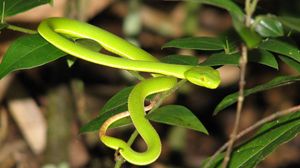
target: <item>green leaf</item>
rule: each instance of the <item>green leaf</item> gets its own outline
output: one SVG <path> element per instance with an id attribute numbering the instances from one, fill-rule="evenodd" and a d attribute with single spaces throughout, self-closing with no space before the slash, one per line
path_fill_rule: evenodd
<path id="1" fill-rule="evenodd" d="M 160 59 L 160 60 L 165 63 L 175 64 L 188 65 L 192 65 L 194 66 L 198 64 L 198 58 L 194 56 L 190 56 L 178 55 L 169 55 L 167 56 Z"/>
<path id="2" fill-rule="evenodd" d="M 259 45 L 259 48 L 267 50 L 275 53 L 284 55 L 293 59 L 299 62 L 300 62 L 300 52 L 298 48 L 286 42 L 273 39 L 269 39 L 264 41 Z"/>
<path id="3" fill-rule="evenodd" d="M 249 28 L 243 26 L 241 27 L 237 30 L 239 34 L 249 48 L 252 48 L 257 47 L 262 40 L 261 36 L 256 33 L 256 32 Z"/>
<path id="4" fill-rule="evenodd" d="M 250 62 L 256 62 L 260 64 L 268 66 L 275 69 L 278 69 L 278 63 L 274 55 L 271 53 L 265 50 L 256 49 L 254 50 L 250 50 L 249 54 L 249 58 L 248 58 Z"/>
<path id="5" fill-rule="evenodd" d="M 191 129 L 208 134 L 207 130 L 199 120 L 190 110 L 183 106 L 177 105 L 169 105 L 158 108 L 151 113 L 147 115 L 147 118 L 152 121 L 153 121 L 170 125 L 178 126 Z"/>
<path id="6" fill-rule="evenodd" d="M 279 17 L 281 16 L 277 17 L 282 24 L 287 27 L 298 32 L 300 32 L 300 20 L 299 18 L 289 17 Z"/>
<path id="7" fill-rule="evenodd" d="M 80 128 L 80 132 L 82 133 L 94 131 L 97 131 L 106 120 L 114 115 L 119 114 L 117 113 L 123 112 L 128 110 L 128 99 L 129 95 L 133 88 L 133 86 L 129 87 L 127 87 L 123 89 L 117 93 L 111 98 L 110 98 L 102 108 L 99 113 L 99 116 L 96 118 L 92 120 Z M 118 122 L 112 124 L 110 128 L 112 128 L 128 124 L 128 122 L 121 123 L 123 122 L 121 121 L 116 121 Z"/>
<path id="8" fill-rule="evenodd" d="M 228 11 L 234 18 L 240 20 L 238 21 L 242 21 L 244 16 L 244 14 L 243 12 L 238 5 L 236 5 L 233 1 L 229 0 L 195 0 L 193 1 L 200 2 L 206 4 L 207 4 L 222 8 Z"/>
<path id="9" fill-rule="evenodd" d="M 117 93 L 111 98 L 109 99 L 100 111 L 99 114 L 100 116 L 105 113 L 113 111 L 116 111 L 123 112 L 119 109 L 123 109 L 121 110 L 126 111 L 127 109 L 128 99 L 129 95 L 133 88 L 133 86 L 129 87 L 127 87 L 123 89 Z"/>
<path id="10" fill-rule="evenodd" d="M 224 49 L 225 44 L 219 38 L 207 37 L 189 37 L 191 38 L 187 38 L 177 39 L 173 40 L 165 44 L 164 44 L 162 48 L 171 48 L 169 47 L 178 48 L 188 49 L 203 50 L 220 50 Z"/>
<path id="11" fill-rule="evenodd" d="M 94 41 L 95 40 L 80 38 L 82 39 L 75 39 L 75 44 L 84 47 L 93 51 L 97 51 L 98 52 L 103 48 L 98 42 Z"/>
<path id="12" fill-rule="evenodd" d="M 3 15 L 4 17 L 9 16 L 10 16 L 26 11 L 38 6 L 51 2 L 51 0 L 0 0 L 0 16 L 2 16 Z M 3 14 L 3 7 L 4 9 L 4 15 Z M 4 4 L 4 7 L 3 6 Z"/>
<path id="13" fill-rule="evenodd" d="M 127 111 L 127 106 L 122 105 L 117 108 L 112 109 L 108 112 L 103 113 L 99 116 L 89 122 L 81 127 L 80 129 L 80 133 L 84 133 L 89 132 L 98 131 L 99 129 L 106 120 L 115 115 L 121 112 Z M 117 122 L 110 126 L 110 128 L 112 128 L 125 125 L 130 123 L 130 121 L 123 123 L 119 123 L 117 120 Z"/>
<path id="14" fill-rule="evenodd" d="M 226 64 L 233 65 L 237 65 L 239 64 L 239 60 L 240 56 L 239 53 L 229 54 L 222 53 L 218 53 L 210 56 L 203 62 L 198 65 L 205 66 L 213 66 L 228 65 Z"/>
<path id="15" fill-rule="evenodd" d="M 279 56 L 280 59 L 292 68 L 296 70 L 296 71 L 300 73 L 300 63 L 296 61 L 295 60 L 285 56 Z"/>
<path id="16" fill-rule="evenodd" d="M 252 48 L 256 46 L 261 41 L 260 36 L 257 35 L 257 34 L 247 30 L 245 30 L 244 23 L 245 14 L 243 12 L 237 4 L 236 4 L 231 0 L 191 0 L 193 1 L 200 2 L 202 3 L 211 5 L 222 8 L 228 11 L 232 17 L 233 25 L 235 29 L 242 38 L 246 43 L 248 47 Z"/>
<path id="17" fill-rule="evenodd" d="M 300 130 L 300 112 L 295 112 L 295 113 L 282 117 L 272 122 L 266 124 L 257 132 L 255 136 L 234 150 L 232 154 L 231 160 L 229 164 L 229 168 L 246 168 L 244 167 L 250 168 L 254 167 L 268 155 L 281 145 L 294 138 L 299 134 Z M 209 166 L 209 168 L 217 168 L 221 167 L 221 160 L 219 155 L 218 160 L 215 161 L 213 165 Z"/>
<path id="18" fill-rule="evenodd" d="M 276 37 L 283 36 L 284 34 L 282 23 L 274 17 L 268 16 L 260 16 L 256 17 L 254 24 L 253 24 L 256 31 L 257 32 L 262 36 L 265 37 Z"/>
<path id="19" fill-rule="evenodd" d="M 37 35 L 29 35 L 23 36 L 14 41 L 10 46 L 5 54 L 1 64 L 0 65 L 0 79 L 9 73 L 13 71 L 24 69 L 27 69 L 43 65 L 66 55 L 67 54 L 63 52 L 52 45 L 42 38 L 40 35 L 36 34 Z"/>
<path id="20" fill-rule="evenodd" d="M 300 76 L 279 76 L 266 83 L 259 85 L 250 89 L 246 89 L 244 92 L 244 95 L 245 97 L 252 94 L 263 91 L 278 87 L 279 87 L 292 84 L 296 82 L 300 81 Z M 217 106 L 214 111 L 214 115 L 215 115 L 222 110 L 235 103 L 236 101 L 237 103 L 238 96 L 238 92 L 236 92 L 226 96 Z"/>
<path id="21" fill-rule="evenodd" d="M 203 62 L 198 65 L 207 66 L 211 66 L 230 65 L 239 65 L 240 54 L 239 53 L 229 54 L 221 53 L 217 53 L 219 54 L 214 54 L 210 56 Z M 249 52 L 249 56 L 248 58 L 250 62 L 253 62 L 265 65 L 271 67 L 275 69 L 278 69 L 278 64 L 274 56 L 269 52 L 262 50 L 252 50 Z"/>
<path id="22" fill-rule="evenodd" d="M 110 117 L 119 113 L 124 112 L 128 110 L 128 98 L 130 93 L 134 87 L 135 86 L 130 86 L 132 87 L 127 87 L 123 89 L 117 93 L 110 99 L 109 99 L 100 111 L 99 116 L 86 124 L 80 128 L 80 132 L 82 133 L 87 132 L 94 131 L 98 130 L 103 123 Z M 129 117 L 119 120 L 112 124 L 109 128 L 113 128 L 123 126 L 131 123 L 131 121 Z M 153 98 L 153 95 L 151 95 L 146 98 L 146 100 Z"/>
<path id="23" fill-rule="evenodd" d="M 81 38 L 82 39 L 75 39 L 74 42 L 76 45 L 79 45 L 93 51 L 99 52 L 102 48 L 102 46 L 98 43 L 95 41 L 94 40 Z M 67 63 L 69 67 L 72 67 L 75 62 L 76 62 L 77 58 L 73 56 L 69 55 L 68 55 L 67 59 Z"/>

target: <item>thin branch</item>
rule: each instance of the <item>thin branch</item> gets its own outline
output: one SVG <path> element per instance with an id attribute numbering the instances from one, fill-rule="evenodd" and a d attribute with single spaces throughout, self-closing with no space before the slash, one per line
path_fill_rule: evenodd
<path id="1" fill-rule="evenodd" d="M 4 23 L 5 9 L 5 4 L 6 6 L 5 1 L 3 1 L 2 8 L 1 22 L 2 23 Z"/>
<path id="2" fill-rule="evenodd" d="M 37 34 L 37 31 L 21 27 L 13 25 L 11 25 L 9 24 L 7 28 L 8 29 L 15 31 L 16 31 L 28 34 Z"/>
<path id="3" fill-rule="evenodd" d="M 276 112 L 271 115 L 264 118 L 260 120 L 254 124 L 240 132 L 236 137 L 236 140 L 239 139 L 245 135 L 255 130 L 263 125 L 280 117 L 296 112 L 300 110 L 300 105 L 296 105 L 298 106 L 291 107 L 291 108 L 279 111 Z M 207 163 L 204 168 L 208 168 L 211 164 L 214 159 L 229 146 L 229 141 L 228 141 L 215 152 L 212 156 Z"/>
<path id="4" fill-rule="evenodd" d="M 243 107 L 244 97 L 244 89 L 246 81 L 245 82 L 246 71 L 247 59 L 248 55 L 248 51 L 247 47 L 243 44 L 242 43 L 241 50 L 242 54 L 240 60 L 240 67 L 241 71 L 240 73 L 239 90 L 239 94 L 238 98 L 236 115 L 234 125 L 233 130 L 231 134 L 228 147 L 222 165 L 223 168 L 226 168 L 228 165 L 233 146 L 236 139 L 240 123 L 240 118 Z"/>
<path id="5" fill-rule="evenodd" d="M 237 138 L 237 135 L 240 123 L 240 117 L 242 112 L 244 99 L 244 89 L 246 82 L 245 78 L 246 74 L 246 70 L 248 59 L 248 49 L 246 45 L 242 43 L 241 48 L 241 56 L 239 64 L 241 70 L 240 74 L 239 87 L 239 95 L 237 105 L 236 116 L 234 125 L 232 133 L 231 133 L 229 142 L 228 146 L 222 165 L 223 168 L 227 168 L 230 158 L 233 146 L 234 146 L 235 139 Z M 251 19 L 252 15 L 255 11 L 258 0 L 246 0 L 245 3 L 245 10 L 246 14 L 245 23 L 244 23 L 246 27 L 250 27 L 251 25 Z"/>

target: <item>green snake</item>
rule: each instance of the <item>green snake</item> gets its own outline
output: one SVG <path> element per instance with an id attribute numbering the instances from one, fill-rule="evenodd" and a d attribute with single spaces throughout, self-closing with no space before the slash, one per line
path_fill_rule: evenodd
<path id="1" fill-rule="evenodd" d="M 204 66 L 196 66 L 173 64 L 163 63 L 145 51 L 122 39 L 115 35 L 97 27 L 89 24 L 65 18 L 50 18 L 41 22 L 38 29 L 40 35 L 49 42 L 61 50 L 69 54 L 81 59 L 97 64 L 120 69 L 151 73 L 155 77 L 144 80 L 135 86 L 131 92 L 128 99 L 128 112 L 121 113 L 103 125 L 99 131 L 100 139 L 103 143 L 109 147 L 119 151 L 123 158 L 132 164 L 141 165 L 146 165 L 155 161 L 159 156 L 161 152 L 161 144 L 160 139 L 157 133 L 150 123 L 145 117 L 144 101 L 146 96 L 155 93 L 166 91 L 174 87 L 177 82 L 177 78 L 184 79 L 196 85 L 212 89 L 217 88 L 220 83 L 220 76 L 218 71 L 210 67 Z M 146 151 L 138 152 L 132 149 L 125 141 L 106 135 L 106 131 L 111 123 L 130 114 L 133 124 L 147 145 Z M 93 40 L 100 44 L 103 48 L 121 57 L 113 56 L 94 51 L 73 42 L 71 39 L 88 39 Z"/>

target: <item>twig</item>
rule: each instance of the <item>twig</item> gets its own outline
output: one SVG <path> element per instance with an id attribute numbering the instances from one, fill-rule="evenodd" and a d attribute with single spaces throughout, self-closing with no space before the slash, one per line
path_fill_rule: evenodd
<path id="1" fill-rule="evenodd" d="M 2 8 L 1 22 L 2 23 L 4 23 L 5 9 L 5 4 L 6 6 L 5 1 L 3 1 Z"/>
<path id="2" fill-rule="evenodd" d="M 246 73 L 246 68 L 248 60 L 248 49 L 246 45 L 245 44 L 241 44 L 241 56 L 239 64 L 241 70 L 240 74 L 239 87 L 239 95 L 237 105 L 236 116 L 234 125 L 232 133 L 231 133 L 229 142 L 227 150 L 222 164 L 222 168 L 227 168 L 230 159 L 231 153 L 238 131 L 240 122 L 240 118 L 243 107 L 244 97 L 244 89 L 246 81 L 245 79 Z M 245 3 L 245 10 L 246 14 L 245 23 L 244 23 L 246 27 L 250 27 L 251 25 L 251 18 L 253 13 L 254 13 L 258 0 L 246 0 Z"/>
<path id="3" fill-rule="evenodd" d="M 37 34 L 37 31 L 36 31 L 29 29 L 13 25 L 9 24 L 7 27 L 7 29 L 10 29 L 11 30 L 20 32 L 28 34 Z"/>
<path id="4" fill-rule="evenodd" d="M 296 105 L 298 106 L 291 107 L 291 108 L 279 111 L 276 112 L 271 115 L 264 118 L 260 120 L 254 124 L 240 132 L 236 137 L 236 140 L 239 139 L 245 135 L 249 133 L 263 125 L 266 124 L 266 123 L 278 118 L 292 113 L 300 110 L 300 105 Z M 229 146 L 229 142 L 231 141 L 228 141 L 216 151 L 208 161 L 204 168 L 208 168 L 211 164 L 214 159 L 223 151 Z"/>
<path id="5" fill-rule="evenodd" d="M 222 167 L 225 168 L 227 167 L 229 162 L 232 149 L 237 136 L 238 131 L 240 122 L 240 118 L 243 106 L 244 98 L 244 89 L 246 81 L 245 82 L 246 69 L 248 53 L 247 48 L 243 43 L 241 47 L 242 56 L 241 54 L 240 65 L 241 72 L 240 73 L 239 90 L 239 94 L 238 98 L 236 116 L 233 130 L 231 134 L 227 150 L 225 156 L 224 161 L 223 159 Z"/>

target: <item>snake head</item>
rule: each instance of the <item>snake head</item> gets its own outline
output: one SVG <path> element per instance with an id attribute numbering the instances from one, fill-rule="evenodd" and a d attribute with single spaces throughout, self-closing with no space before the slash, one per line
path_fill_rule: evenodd
<path id="1" fill-rule="evenodd" d="M 221 82 L 221 80 L 219 72 L 211 67 L 205 66 L 196 66 L 198 67 L 194 67 L 185 72 L 184 74 L 187 80 L 194 84 L 211 89 L 214 89 L 218 87 Z"/>

